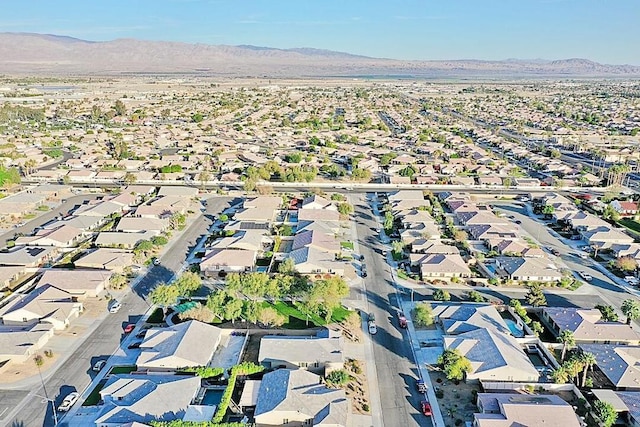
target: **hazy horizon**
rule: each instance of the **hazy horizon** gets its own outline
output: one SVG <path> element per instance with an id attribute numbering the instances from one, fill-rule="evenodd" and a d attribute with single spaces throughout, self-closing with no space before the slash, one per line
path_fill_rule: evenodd
<path id="1" fill-rule="evenodd" d="M 392 5 L 381 0 L 326 1 L 321 4 L 291 0 L 238 2 L 222 0 L 190 0 L 86 2 L 63 0 L 54 3 L 25 0 L 5 8 L 0 24 L 0 32 L 52 34 L 92 41 L 105 41 L 126 38 L 142 40 L 196 43 L 215 45 L 249 45 L 283 49 L 298 48 L 322 49 L 372 57 L 407 60 L 450 60 L 467 59 L 493 61 L 513 59 L 534 60 L 538 59 L 551 60 L 581 58 L 601 63 L 640 65 L 640 53 L 633 42 L 640 39 L 640 29 L 634 21 L 640 14 L 640 1 L 620 0 L 613 6 L 597 0 L 526 0 L 515 2 L 504 0 L 463 0 L 430 4 L 419 0 L 401 0 Z"/>

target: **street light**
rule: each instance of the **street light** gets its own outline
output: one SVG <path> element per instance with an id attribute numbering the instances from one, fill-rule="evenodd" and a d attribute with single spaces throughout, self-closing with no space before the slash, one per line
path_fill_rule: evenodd
<path id="1" fill-rule="evenodd" d="M 55 400 L 35 393 L 33 395 L 41 398 L 51 403 L 54 420 L 54 426 L 57 426 L 58 424 L 57 414 L 55 404 Z M 45 395 L 47 394 L 45 388 Z"/>

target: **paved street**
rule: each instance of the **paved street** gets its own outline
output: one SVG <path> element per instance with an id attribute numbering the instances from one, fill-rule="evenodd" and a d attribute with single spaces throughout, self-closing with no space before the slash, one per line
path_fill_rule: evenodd
<path id="1" fill-rule="evenodd" d="M 375 314 L 378 331 L 373 337 L 373 350 L 377 371 L 383 422 L 385 426 L 432 426 L 430 420 L 418 411 L 420 396 L 415 389 L 415 382 L 417 372 L 406 330 L 400 330 L 395 319 L 397 303 L 395 288 L 392 283 L 389 266 L 380 252 L 382 246 L 375 230 L 380 226 L 373 214 L 370 206 L 363 195 L 355 195 L 350 198 L 354 205 L 357 234 L 361 254 L 365 256 L 368 276 L 365 280 L 369 310 Z"/>
<path id="2" fill-rule="evenodd" d="M 56 406 L 70 391 L 82 391 L 90 384 L 92 377 L 91 367 L 96 360 L 108 357 L 118 348 L 123 338 L 123 326 L 131 322 L 135 322 L 150 308 L 145 298 L 149 291 L 160 281 L 168 281 L 182 266 L 190 250 L 196 243 L 197 239 L 207 231 L 212 222 L 211 215 L 217 215 L 226 207 L 232 198 L 212 197 L 208 201 L 204 214 L 198 213 L 189 226 L 160 258 L 162 264 L 151 268 L 148 274 L 139 283 L 134 292 L 127 293 L 121 300 L 122 308 L 117 314 L 106 314 L 92 325 L 95 330 L 84 341 L 80 339 L 75 342 L 76 348 L 55 372 L 45 374 L 45 385 L 48 396 L 55 399 Z M 54 422 L 50 404 L 35 395 L 45 395 L 39 377 L 32 377 L 21 391 L 0 391 L 0 417 L 4 407 L 9 408 L 4 415 L 5 419 L 0 418 L 0 425 L 14 427 L 30 427 L 53 426 Z M 18 405 L 12 396 L 23 394 L 28 392 L 27 396 Z M 6 406 L 4 402 L 13 402 L 13 407 Z"/>

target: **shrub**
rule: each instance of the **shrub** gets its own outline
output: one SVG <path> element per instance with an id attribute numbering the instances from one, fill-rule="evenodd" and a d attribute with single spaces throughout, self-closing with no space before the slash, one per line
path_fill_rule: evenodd
<path id="1" fill-rule="evenodd" d="M 370 411 L 370 408 L 368 404 L 366 403 L 365 402 L 362 406 L 363 411 L 368 412 Z"/>
<path id="2" fill-rule="evenodd" d="M 423 302 L 416 304 L 414 311 L 413 309 L 413 314 L 415 323 L 419 326 L 429 326 L 433 324 L 433 317 L 431 305 L 428 303 Z"/>
<path id="3" fill-rule="evenodd" d="M 42 356 L 38 354 L 39 355 L 34 356 L 34 362 L 36 365 L 36 366 L 40 367 L 44 364 L 44 360 Z"/>
<path id="4" fill-rule="evenodd" d="M 347 371 L 342 369 L 340 370 L 336 370 L 329 373 L 326 377 L 326 381 L 328 386 L 338 387 L 345 384 L 350 380 L 350 376 Z"/>

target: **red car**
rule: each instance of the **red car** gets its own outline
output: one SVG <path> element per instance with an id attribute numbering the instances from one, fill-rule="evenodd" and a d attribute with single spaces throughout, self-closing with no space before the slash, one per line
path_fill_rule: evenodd
<path id="1" fill-rule="evenodd" d="M 130 333 L 134 330 L 135 326 L 135 324 L 127 324 L 124 328 L 124 333 Z"/>
<path id="2" fill-rule="evenodd" d="M 422 413 L 426 416 L 432 416 L 432 409 L 430 403 L 427 401 L 421 401 L 421 409 Z"/>

